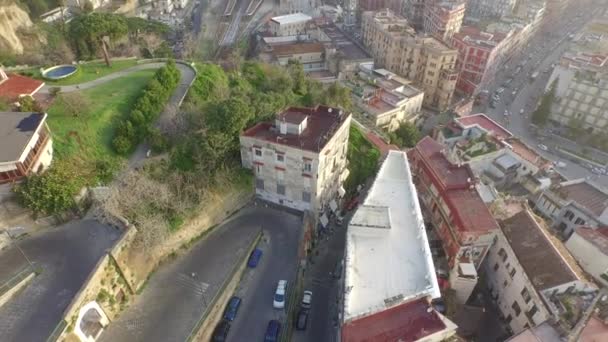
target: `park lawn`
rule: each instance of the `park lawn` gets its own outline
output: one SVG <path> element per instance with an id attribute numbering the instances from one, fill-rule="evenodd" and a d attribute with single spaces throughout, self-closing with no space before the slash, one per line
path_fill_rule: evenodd
<path id="1" fill-rule="evenodd" d="M 120 158 L 112 149 L 111 144 L 115 128 L 120 119 L 126 116 L 135 101 L 154 74 L 156 70 L 141 70 L 120 78 L 102 84 L 96 87 L 81 91 L 82 96 L 87 102 L 87 108 L 83 108 L 82 114 L 77 117 L 66 114 L 60 99 L 56 100 L 48 110 L 48 124 L 53 135 L 55 155 L 59 158 L 75 157 L 83 161 L 92 161 L 107 157 L 116 160 Z"/>
<path id="2" fill-rule="evenodd" d="M 362 132 L 353 125 L 350 126 L 347 156 L 348 162 L 349 175 L 345 182 L 345 189 L 349 195 L 353 195 L 356 191 L 357 186 L 364 183 L 370 177 L 374 176 L 377 170 L 381 154 L 379 150 L 367 140 Z"/>
<path id="3" fill-rule="evenodd" d="M 133 59 L 128 60 L 123 60 L 111 61 L 111 67 L 108 68 L 104 62 L 93 62 L 79 65 L 78 68 L 79 68 L 78 72 L 71 76 L 57 81 L 49 80 L 43 78 L 38 69 L 35 73 L 35 77 L 45 81 L 48 86 L 60 86 L 77 84 L 87 82 L 130 67 L 137 65 L 137 60 Z"/>

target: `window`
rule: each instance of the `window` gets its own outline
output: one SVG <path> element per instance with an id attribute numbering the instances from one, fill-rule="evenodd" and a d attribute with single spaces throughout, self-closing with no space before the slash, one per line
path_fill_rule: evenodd
<path id="1" fill-rule="evenodd" d="M 283 184 L 277 184 L 277 194 L 281 195 L 285 195 L 285 185 Z"/>
<path id="2" fill-rule="evenodd" d="M 278 154 L 277 152 L 276 157 L 277 162 L 283 163 L 284 161 L 284 154 Z"/>
<path id="3" fill-rule="evenodd" d="M 510 272 L 509 274 L 511 278 L 512 279 L 513 279 L 515 274 L 516 274 L 516 271 L 514 267 Z"/>
<path id="4" fill-rule="evenodd" d="M 507 284 L 508 286 L 508 281 L 506 280 L 504 280 L 503 284 L 503 288 L 506 288 Z"/>
<path id="5" fill-rule="evenodd" d="M 307 202 L 305 203 L 310 203 L 311 199 L 311 195 L 310 192 L 305 191 L 303 192 L 302 193 L 302 201 Z"/>
<path id="6" fill-rule="evenodd" d="M 581 219 L 582 218 L 578 218 L 575 220 L 575 224 L 579 225 L 583 225 L 585 224 L 585 220 Z"/>
<path id="7" fill-rule="evenodd" d="M 527 305 L 531 299 L 531 297 L 527 288 L 525 288 L 521 291 L 521 295 L 524 300 L 524 301 Z"/>
<path id="8" fill-rule="evenodd" d="M 506 250 L 505 252 L 504 248 L 500 248 L 499 252 L 498 253 L 498 254 L 501 258 L 503 262 L 506 261 L 507 257 Z"/>
<path id="9" fill-rule="evenodd" d="M 256 178 L 256 189 L 263 190 L 264 190 L 264 180 L 262 179 Z"/>
<path id="10" fill-rule="evenodd" d="M 575 216 L 573 212 L 569 210 L 567 210 L 564 215 L 564 217 L 571 221 L 572 221 Z"/>
<path id="11" fill-rule="evenodd" d="M 515 313 L 516 317 L 518 317 L 521 312 L 521 309 L 519 305 L 515 300 L 512 305 L 512 308 Z"/>
<path id="12" fill-rule="evenodd" d="M 497 271 L 499 267 L 499 264 L 497 263 L 495 264 L 493 269 L 495 270 L 493 271 Z"/>
<path id="13" fill-rule="evenodd" d="M 306 172 L 312 172 L 312 163 L 309 161 L 304 161 L 303 171 Z"/>
<path id="14" fill-rule="evenodd" d="M 262 169 L 261 166 L 262 165 L 256 164 L 255 165 L 255 172 L 256 174 L 260 174 Z"/>
<path id="15" fill-rule="evenodd" d="M 530 321 L 534 324 L 533 317 L 536 313 L 538 311 L 538 307 L 537 309 L 536 305 L 533 305 L 526 313 L 526 315 L 529 321 Z"/>
<path id="16" fill-rule="evenodd" d="M 512 320 L 512 316 L 510 313 L 506 318 L 505 320 L 508 325 Z"/>
<path id="17" fill-rule="evenodd" d="M 261 157 L 262 155 L 262 150 L 257 148 L 255 149 L 254 150 L 255 156 Z"/>

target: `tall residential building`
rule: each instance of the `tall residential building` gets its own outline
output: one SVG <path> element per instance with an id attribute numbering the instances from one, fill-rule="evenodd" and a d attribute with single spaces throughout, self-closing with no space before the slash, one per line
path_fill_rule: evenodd
<path id="1" fill-rule="evenodd" d="M 389 10 L 378 12 L 364 12 L 362 16 L 362 36 L 364 45 L 369 49 L 374 58 L 376 65 L 414 81 L 415 85 L 424 90 L 424 106 L 441 111 L 446 110 L 450 106 L 458 77 L 455 67 L 457 56 L 457 51 L 450 48 L 444 43 L 432 37 L 417 35 L 406 19 L 393 13 Z"/>
<path id="2" fill-rule="evenodd" d="M 442 1 L 433 1 L 426 4 L 424 10 L 424 18 L 423 22 L 424 32 L 445 42 L 449 43 L 454 35 L 456 33 L 460 30 L 463 20 L 465 12 L 465 2 L 453 0 L 454 1 L 444 0 Z"/>
<path id="3" fill-rule="evenodd" d="M 410 24 L 418 30 L 422 30 L 424 26 L 424 15 L 425 5 L 429 2 L 433 2 L 436 0 L 404 0 L 399 2 L 404 4 L 395 9 L 395 6 L 391 7 L 397 14 L 403 15 L 407 18 Z"/>
<path id="4" fill-rule="evenodd" d="M 494 240 L 498 225 L 484 202 L 475 187 L 476 180 L 472 171 L 468 165 L 453 164 L 448 160 L 444 146 L 427 136 L 422 139 L 408 154 L 411 164 L 412 171 L 425 217 L 433 226 L 441 240 L 451 270 L 449 278 L 451 288 L 455 290 L 457 300 L 462 303 L 466 302 L 478 281 L 477 272 Z"/>
<path id="5" fill-rule="evenodd" d="M 356 16 L 358 8 L 358 0 L 344 0 L 344 25 L 347 26 L 352 26 L 356 24 L 356 20 L 357 18 Z"/>
<path id="6" fill-rule="evenodd" d="M 278 114 L 274 122 L 262 122 L 246 130 L 240 137 L 242 166 L 254 170 L 256 195 L 261 198 L 280 205 L 303 211 L 309 210 L 315 213 L 322 211 L 343 192 L 341 185 L 348 175 L 346 156 L 351 115 L 337 108 L 319 106 L 315 108 L 298 108 L 292 107 Z"/>
<path id="7" fill-rule="evenodd" d="M 512 12 L 518 0 L 468 0 L 466 7 L 466 14 L 467 18 L 479 20 L 487 18 L 497 18 L 512 14 Z"/>
<path id="8" fill-rule="evenodd" d="M 516 334 L 528 328 L 536 326 L 548 320 L 555 321 L 563 320 L 564 326 L 573 326 L 582 314 L 585 306 L 589 306 L 598 289 L 584 279 L 582 271 L 560 241 L 551 236 L 542 224 L 542 220 L 525 208 L 521 211 L 500 222 L 500 229 L 484 263 L 485 277 L 489 291 L 499 310 L 500 315 L 508 325 L 512 333 Z M 565 315 L 564 305 L 568 306 L 573 314 Z"/>
<path id="9" fill-rule="evenodd" d="M 363 203 L 357 210 L 349 223 L 346 234 L 344 277 L 343 291 L 344 295 L 341 335 L 341 342 L 388 341 L 416 341 L 435 342 L 444 341 L 455 333 L 456 325 L 433 309 L 429 302 L 441 295 L 416 189 L 413 183 L 406 152 L 390 151 L 382 165 Z"/>

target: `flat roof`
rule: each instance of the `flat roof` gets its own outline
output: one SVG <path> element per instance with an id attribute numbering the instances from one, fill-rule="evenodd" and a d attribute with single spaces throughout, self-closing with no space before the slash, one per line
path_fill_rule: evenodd
<path id="1" fill-rule="evenodd" d="M 426 136 L 419 141 L 415 148 L 430 166 L 445 188 L 456 187 L 463 187 L 469 185 L 475 177 L 468 164 L 462 165 L 460 166 L 450 163 L 442 151 L 445 147 L 430 137 Z"/>
<path id="2" fill-rule="evenodd" d="M 527 209 L 522 211 L 505 220 L 501 221 L 500 226 L 509 244 L 533 285 L 539 291 L 547 289 L 573 281 L 580 279 L 573 269 L 564 258 L 530 212 Z"/>
<path id="3" fill-rule="evenodd" d="M 276 45 L 272 46 L 272 50 L 274 55 L 278 57 L 281 56 L 291 56 L 296 54 L 313 53 L 322 53 L 324 50 L 324 45 L 320 43 L 314 43 L 293 43 Z"/>
<path id="4" fill-rule="evenodd" d="M 364 202 L 358 209 L 351 220 L 347 230 L 345 268 L 344 320 L 346 322 L 361 318 L 409 301 L 427 296 L 440 297 L 440 293 L 416 190 L 412 178 L 406 152 L 390 150 Z"/>
<path id="5" fill-rule="evenodd" d="M 275 126 L 274 122 L 261 122 L 243 132 L 241 136 L 254 138 L 278 144 L 289 146 L 300 149 L 316 152 L 320 152 L 334 134 L 342 125 L 350 115 L 339 108 L 335 108 L 324 106 L 318 106 L 313 108 L 290 107 L 277 115 L 278 118 L 285 117 L 293 118 L 307 116 L 307 122 L 306 129 L 300 134 L 281 134 L 279 129 Z"/>
<path id="6" fill-rule="evenodd" d="M 303 13 L 292 13 L 294 14 L 289 14 L 280 16 L 272 17 L 271 20 L 279 24 L 280 25 L 291 24 L 300 22 L 304 22 L 308 21 L 312 19 L 313 18 Z"/>
<path id="7" fill-rule="evenodd" d="M 512 135 L 512 133 L 496 122 L 482 113 L 456 118 L 455 120 L 465 127 L 468 127 L 476 125 L 480 127 L 497 138 L 502 139 L 510 138 Z"/>
<path id="8" fill-rule="evenodd" d="M 6 162 L 17 161 L 34 135 L 39 126 L 45 121 L 46 114 L 27 112 L 0 112 L 0 162 Z"/>
<path id="9" fill-rule="evenodd" d="M 600 228 L 584 227 L 583 226 L 575 228 L 575 233 L 583 239 L 587 241 L 592 244 L 602 252 L 603 254 L 608 255 L 608 227 L 598 227 Z"/>
<path id="10" fill-rule="evenodd" d="M 373 59 L 365 50 L 360 47 L 349 38 L 334 24 L 328 24 L 324 25 L 320 25 L 319 27 L 330 39 L 332 43 L 335 47 L 337 51 L 341 53 L 343 58 L 350 60 L 357 60 L 368 59 L 373 61 Z"/>
<path id="11" fill-rule="evenodd" d="M 565 196 L 566 199 L 571 200 L 590 211 L 592 213 L 597 216 L 601 216 L 608 206 L 608 193 L 604 190 L 590 183 L 583 179 L 584 180 L 575 180 L 567 182 L 561 184 L 557 191 Z"/>

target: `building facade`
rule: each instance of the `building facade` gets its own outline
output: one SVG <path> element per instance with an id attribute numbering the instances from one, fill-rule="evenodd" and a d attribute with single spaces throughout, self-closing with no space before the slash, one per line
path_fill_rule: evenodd
<path id="1" fill-rule="evenodd" d="M 425 5 L 423 26 L 425 33 L 430 35 L 449 44 L 454 34 L 460 31 L 464 17 L 465 11 L 465 1 L 444 1 L 429 2 Z"/>
<path id="2" fill-rule="evenodd" d="M 0 184 L 16 182 L 33 173 L 38 173 L 43 171 L 51 165 L 53 155 L 52 140 L 49 128 L 46 123 L 47 114 L 41 113 L 9 112 L 0 112 Z"/>
<path id="3" fill-rule="evenodd" d="M 266 122 L 260 123 L 243 132 L 240 137 L 242 166 L 254 170 L 256 195 L 262 199 L 301 211 L 308 210 L 318 213 L 327 208 L 332 200 L 336 200 L 343 191 L 341 187 L 348 174 L 346 158 L 351 115 L 337 108 L 319 106 L 315 108 L 290 108 L 278 114 L 274 122 Z"/>
<path id="4" fill-rule="evenodd" d="M 474 19 L 499 18 L 511 14 L 518 0 L 468 0 L 466 7 L 466 13 L 467 17 Z"/>
<path id="5" fill-rule="evenodd" d="M 416 146 L 408 152 L 414 177 L 414 181 L 418 190 L 420 201 L 427 218 L 431 222 L 442 242 L 450 269 L 450 283 L 456 291 L 458 300 L 463 303 L 467 300 L 477 282 L 477 271 L 494 239 L 498 225 L 480 196 L 475 187 L 475 177 L 469 166 L 452 164 L 447 158 L 444 146 L 429 137 L 424 137 Z"/>
<path id="6" fill-rule="evenodd" d="M 307 24 L 312 18 L 306 14 L 300 13 L 294 13 L 275 17 L 271 18 L 269 22 L 269 29 L 272 35 L 277 37 L 290 36 L 294 36 L 301 35 L 306 33 Z"/>
<path id="7" fill-rule="evenodd" d="M 446 110 L 451 104 L 458 76 L 455 66 L 457 55 L 457 51 L 448 47 L 445 43 L 431 37 L 417 35 L 413 27 L 409 25 L 406 19 L 395 14 L 389 10 L 378 12 L 364 12 L 362 16 L 362 37 L 364 45 L 369 49 L 374 58 L 376 65 L 414 81 L 414 84 L 423 90 L 425 94 L 424 101 L 424 106 L 441 111 Z"/>
<path id="8" fill-rule="evenodd" d="M 593 228 L 580 226 L 576 228 L 565 244 L 566 247 L 584 270 L 593 277 L 596 281 L 604 286 L 608 287 L 608 227 Z"/>
<path id="9" fill-rule="evenodd" d="M 594 293 L 596 288 L 582 279 L 580 271 L 563 248 L 560 250 L 550 238 L 548 234 L 529 210 L 523 210 L 509 218 L 500 222 L 500 229 L 495 242 L 489 252 L 484 264 L 485 277 L 492 298 L 498 306 L 501 316 L 510 328 L 511 332 L 516 334 L 531 327 L 537 326 L 551 318 L 558 319 L 563 312 L 562 301 L 568 301 L 576 291 Z"/>

